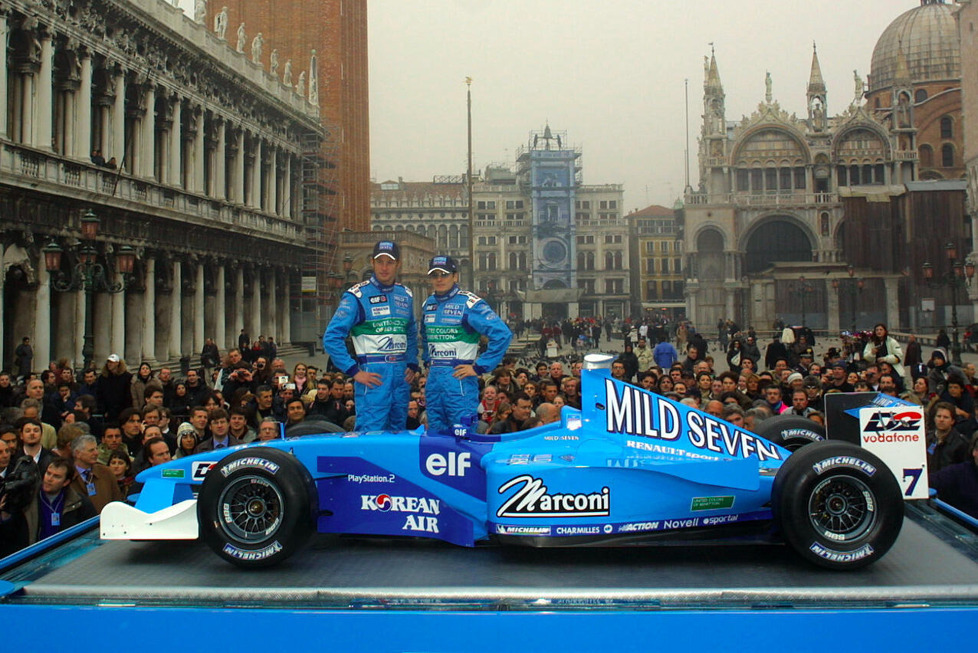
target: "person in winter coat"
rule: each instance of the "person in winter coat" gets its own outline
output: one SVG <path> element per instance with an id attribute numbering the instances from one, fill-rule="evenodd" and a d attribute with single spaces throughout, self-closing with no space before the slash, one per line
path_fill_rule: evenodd
<path id="1" fill-rule="evenodd" d="M 107 422 L 115 420 L 121 411 L 132 406 L 131 386 L 132 380 L 132 374 L 127 371 L 125 361 L 116 354 L 111 354 L 107 358 L 98 380 L 98 392 L 99 407 Z"/>
<path id="2" fill-rule="evenodd" d="M 964 375 L 962 370 L 949 362 L 946 351 L 942 348 L 938 348 L 933 351 L 930 361 L 927 364 L 929 370 L 927 379 L 928 379 L 929 392 L 933 395 L 938 395 L 944 392 L 947 378 L 952 374 Z"/>
<path id="3" fill-rule="evenodd" d="M 879 323 L 874 326 L 872 337 L 867 343 L 863 351 L 863 359 L 869 364 L 884 362 L 890 363 L 894 370 L 901 378 L 905 378 L 905 369 L 903 363 L 904 356 L 901 346 L 893 337 L 889 336 L 886 324 Z"/>

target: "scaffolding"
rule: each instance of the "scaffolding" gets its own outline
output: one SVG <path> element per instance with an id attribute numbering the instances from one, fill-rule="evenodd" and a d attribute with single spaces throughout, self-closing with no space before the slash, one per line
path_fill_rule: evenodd
<path id="1" fill-rule="evenodd" d="M 316 342 L 328 317 L 323 310 L 335 301 L 336 258 L 337 254 L 338 188 L 337 162 L 338 150 L 333 126 L 324 124 L 326 139 L 318 132 L 306 132 L 301 139 L 300 170 L 300 214 L 310 251 L 303 262 L 300 285 L 292 295 L 300 298 L 298 313 L 293 315 L 293 342 Z"/>

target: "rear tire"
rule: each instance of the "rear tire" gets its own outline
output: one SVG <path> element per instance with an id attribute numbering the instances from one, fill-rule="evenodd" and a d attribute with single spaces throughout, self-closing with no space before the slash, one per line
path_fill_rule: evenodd
<path id="1" fill-rule="evenodd" d="M 824 426 L 802 416 L 784 414 L 762 421 L 754 432 L 758 435 L 793 452 L 814 442 L 826 440 L 826 431 Z"/>
<path id="2" fill-rule="evenodd" d="M 842 442 L 826 441 L 812 444 L 791 455 L 779 470 L 772 488 L 772 507 L 775 519 L 786 541 L 805 559 L 819 566 L 834 569 L 855 569 L 868 565 L 882 557 L 894 543 L 902 527 L 904 506 L 901 488 L 891 471 L 878 457 L 856 445 Z"/>
<path id="3" fill-rule="evenodd" d="M 198 496 L 198 517 L 201 537 L 216 554 L 239 567 L 249 568 L 273 566 L 285 560 L 303 545 L 313 531 L 318 503 L 311 475 L 295 457 L 285 452 L 268 447 L 250 447 L 225 457 L 208 472 Z"/>

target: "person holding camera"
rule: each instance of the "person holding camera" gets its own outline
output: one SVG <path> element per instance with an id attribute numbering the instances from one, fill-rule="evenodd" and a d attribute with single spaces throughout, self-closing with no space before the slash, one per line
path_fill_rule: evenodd
<path id="1" fill-rule="evenodd" d="M 902 381 L 905 377 L 905 369 L 903 363 L 903 352 L 901 346 L 893 337 L 889 336 L 886 324 L 879 323 L 874 326 L 872 337 L 866 345 L 863 352 L 863 359 L 869 364 L 885 362 L 890 363 L 895 373 L 900 376 Z"/>
<path id="2" fill-rule="evenodd" d="M 63 531 L 97 515 L 96 511 L 90 500 L 69 487 L 75 475 L 75 468 L 68 459 L 55 455 L 48 463 L 41 477 L 39 489 L 31 493 L 29 502 L 19 513 L 10 511 L 7 505 L 9 498 L 4 499 L 4 506 L 0 511 L 0 529 L 3 533 L 4 546 L 15 546 L 17 550 Z"/>
<path id="3" fill-rule="evenodd" d="M 15 517 L 19 517 L 24 509 L 30 502 L 35 491 L 39 480 L 37 466 L 30 457 L 18 456 L 15 447 L 7 441 L 0 439 L 0 558 L 15 552 L 21 548 L 21 525 Z"/>

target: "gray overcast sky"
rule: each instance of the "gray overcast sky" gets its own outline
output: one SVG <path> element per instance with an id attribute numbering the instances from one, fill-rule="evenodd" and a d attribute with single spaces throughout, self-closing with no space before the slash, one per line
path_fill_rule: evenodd
<path id="1" fill-rule="evenodd" d="M 875 43 L 887 25 L 900 14 L 920 4 L 920 0 L 869 0 L 816 3 L 807 0 L 372 0 L 368 0 L 371 170 L 374 179 L 430 180 L 434 174 L 461 174 L 466 166 L 465 76 L 473 77 L 474 166 L 477 170 L 492 162 L 512 162 L 516 148 L 526 143 L 530 130 L 543 128 L 547 120 L 553 129 L 567 131 L 569 142 L 583 148 L 584 183 L 623 183 L 627 210 L 655 204 L 671 205 L 684 186 L 684 78 L 689 80 L 690 113 L 691 183 L 697 185 L 696 142 L 702 110 L 703 59 L 713 42 L 725 91 L 728 121 L 751 113 L 764 98 L 765 71 L 772 74 L 774 98 L 790 113 L 804 114 L 813 40 L 817 43 L 832 116 L 844 110 L 853 97 L 853 68 L 866 79 Z"/>

